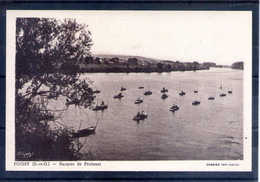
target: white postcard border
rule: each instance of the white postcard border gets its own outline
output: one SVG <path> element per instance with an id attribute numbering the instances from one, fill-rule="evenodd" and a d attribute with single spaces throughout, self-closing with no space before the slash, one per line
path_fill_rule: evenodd
<path id="1" fill-rule="evenodd" d="M 6 109 L 6 170 L 11 171 L 245 171 L 252 171 L 252 61 L 248 61 L 244 62 L 244 129 L 243 152 L 244 160 L 204 160 L 196 161 L 198 160 L 166 161 L 27 161 L 15 161 L 15 27 L 16 17 L 48 17 L 55 16 L 60 13 L 70 16 L 77 15 L 85 11 L 64 11 L 22 10 L 7 10 L 6 23 L 7 21 L 6 32 Z M 241 11 L 241 13 L 245 13 L 251 17 L 251 22 L 247 26 L 252 27 L 252 11 Z M 252 60 L 252 52 L 249 58 L 249 60 Z M 252 42 L 251 43 L 251 51 L 252 49 Z M 251 35 L 251 39 L 252 40 L 252 33 Z"/>

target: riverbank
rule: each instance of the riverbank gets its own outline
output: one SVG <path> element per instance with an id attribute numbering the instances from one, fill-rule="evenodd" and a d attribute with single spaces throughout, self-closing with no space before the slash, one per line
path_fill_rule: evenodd
<path id="1" fill-rule="evenodd" d="M 121 63 L 110 63 L 107 62 L 103 63 L 97 63 L 81 64 L 80 66 L 80 70 L 82 73 L 87 72 L 95 73 L 96 72 L 120 72 L 124 73 L 137 72 L 142 72 L 146 73 L 155 72 L 162 72 L 181 71 L 190 71 L 203 70 L 207 70 L 211 67 L 210 66 L 201 64 L 196 62 L 190 63 L 170 62 L 165 63 L 165 62 L 152 63 L 138 64 L 130 64 L 125 62 Z"/>

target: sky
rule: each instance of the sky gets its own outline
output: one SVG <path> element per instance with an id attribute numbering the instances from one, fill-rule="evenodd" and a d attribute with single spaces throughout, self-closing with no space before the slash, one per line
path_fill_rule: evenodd
<path id="1" fill-rule="evenodd" d="M 27 12 L 26 16 L 31 16 L 61 18 L 75 18 L 78 23 L 83 23 L 87 24 L 92 34 L 93 45 L 90 51 L 94 54 L 103 54 L 126 55 L 141 56 L 166 60 L 189 62 L 197 61 L 200 62 L 213 62 L 224 65 L 230 65 L 234 62 L 239 61 L 251 61 L 252 43 L 252 15 L 250 11 L 158 11 L 49 11 L 46 13 L 35 13 L 32 10 L 31 14 Z"/>

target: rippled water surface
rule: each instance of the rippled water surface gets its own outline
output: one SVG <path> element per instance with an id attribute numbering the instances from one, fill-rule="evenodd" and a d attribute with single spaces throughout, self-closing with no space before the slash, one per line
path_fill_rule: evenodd
<path id="1" fill-rule="evenodd" d="M 93 160 L 200 160 L 243 159 L 243 71 L 223 68 L 199 71 L 160 73 L 98 73 L 84 74 L 84 77 L 94 81 L 93 85 L 95 89 L 100 89 L 101 93 L 97 95 L 96 101 L 100 104 L 103 99 L 108 105 L 108 109 L 103 111 L 93 111 L 72 106 L 63 115 L 63 121 L 69 126 L 77 130 L 81 122 L 81 128 L 83 128 L 95 125 L 97 120 L 100 119 L 95 135 L 87 136 L 86 143 L 83 148 L 83 152 L 90 153 Z M 148 118 L 140 122 L 133 121 L 133 117 L 137 112 L 143 110 L 148 113 Z M 119 92 L 121 86 L 126 87 L 126 91 L 122 92 L 124 96 L 121 100 L 112 98 Z M 162 94 L 160 91 L 164 87 L 169 88 L 168 98 L 164 100 L 160 99 Z M 168 111 L 172 104 L 178 104 L 180 109 L 174 113 Z M 144 103 L 139 105 L 133 103 L 139 97 L 144 98 Z M 154 93 L 149 96 L 144 96 L 143 92 L 149 89 Z M 196 106 L 192 105 L 193 100 L 200 100 L 201 104 Z M 178 96 L 181 90 L 186 92 L 186 96 Z M 225 97 L 218 97 L 222 92 L 228 95 Z M 216 100 L 208 100 L 209 96 L 214 96 Z M 143 90 L 138 89 L 139 86 L 145 86 Z M 227 94 L 228 90 L 232 90 L 233 94 Z M 198 93 L 193 92 L 198 89 Z M 79 139 L 84 142 L 84 138 Z"/>

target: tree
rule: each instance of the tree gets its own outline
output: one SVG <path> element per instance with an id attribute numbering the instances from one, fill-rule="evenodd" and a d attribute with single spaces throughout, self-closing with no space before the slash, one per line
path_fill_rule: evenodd
<path id="1" fill-rule="evenodd" d="M 159 69 L 163 69 L 163 64 L 161 63 L 157 63 L 157 68 Z"/>
<path id="2" fill-rule="evenodd" d="M 94 58 L 90 56 L 91 57 L 86 57 L 85 60 L 85 64 L 87 64 L 92 63 Z"/>
<path id="3" fill-rule="evenodd" d="M 101 64 L 100 58 L 98 57 L 96 57 L 93 61 L 94 64 Z"/>
<path id="4" fill-rule="evenodd" d="M 128 64 L 133 65 L 138 65 L 138 59 L 136 58 L 129 58 L 127 62 Z"/>
<path id="5" fill-rule="evenodd" d="M 55 129 L 50 126 L 50 122 L 58 123 L 59 116 L 60 112 L 55 109 L 50 109 L 49 103 L 60 99 L 65 99 L 67 106 L 73 104 L 79 106 L 83 106 L 86 108 L 90 106 L 94 98 L 90 85 L 91 81 L 80 79 L 79 70 L 79 64 L 84 63 L 86 58 L 90 56 L 90 48 L 92 44 L 91 34 L 88 30 L 86 25 L 77 23 L 74 19 L 57 20 L 52 18 L 17 18 L 16 23 L 16 108 L 15 112 L 16 142 L 16 160 L 23 160 L 27 154 L 26 160 L 68 160 L 79 157 L 79 153 L 73 146 L 74 139 L 71 136 L 71 131 L 65 127 L 61 126 Z"/>
<path id="6" fill-rule="evenodd" d="M 240 61 L 241 62 L 237 62 L 233 63 L 231 67 L 233 68 L 231 69 L 239 69 L 243 70 L 244 68 L 244 62 Z"/>
<path id="7" fill-rule="evenodd" d="M 165 68 L 165 69 L 170 70 L 172 68 L 170 64 L 167 64 Z"/>
<path id="8" fill-rule="evenodd" d="M 111 58 L 110 61 L 111 62 L 114 64 L 118 64 L 119 62 L 119 58 L 117 57 L 113 57 L 115 58 Z"/>

